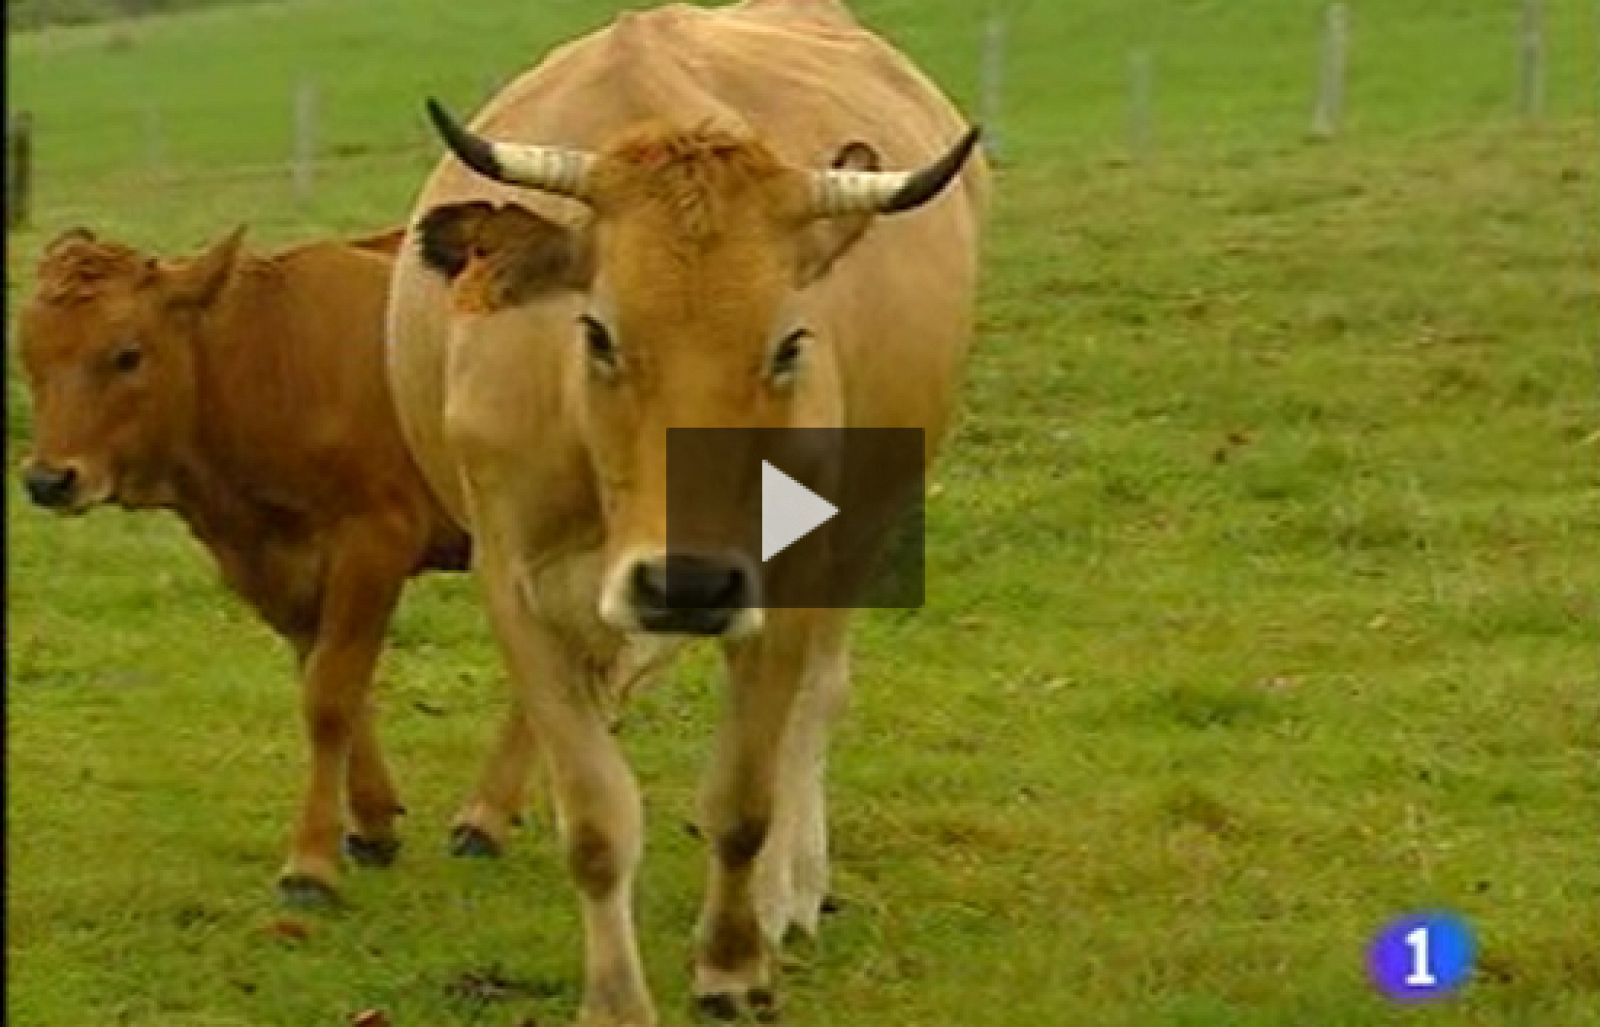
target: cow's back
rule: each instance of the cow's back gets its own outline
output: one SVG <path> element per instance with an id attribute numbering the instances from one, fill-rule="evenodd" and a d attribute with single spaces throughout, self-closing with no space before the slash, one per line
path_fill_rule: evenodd
<path id="1" fill-rule="evenodd" d="M 715 10 L 678 5 L 620 16 L 611 26 L 558 49 L 500 93 L 473 121 L 475 131 L 502 140 L 598 149 L 625 128 L 652 119 L 687 128 L 709 123 L 758 135 L 783 159 L 797 166 L 824 167 L 848 141 L 865 141 L 879 153 L 885 168 L 916 168 L 939 156 L 967 127 L 957 110 L 910 62 L 828 0 L 758 0 Z M 970 330 L 980 221 L 987 190 L 987 170 L 976 156 L 950 194 L 911 214 L 883 218 L 815 289 L 816 303 L 842 353 L 850 424 L 921 427 L 929 432 L 930 453 L 945 429 Z M 415 245 L 405 245 L 397 260 L 390 312 L 390 371 L 403 427 L 424 470 L 447 505 L 462 517 L 457 476 L 444 442 L 449 316 L 445 283 L 421 265 Z M 483 198 L 515 202 L 568 225 L 581 223 L 587 213 L 578 203 L 487 181 L 447 156 L 426 181 L 412 219 L 440 204 Z M 555 377 L 556 346 L 520 347 L 505 360 L 505 377 Z M 570 313 L 556 297 L 519 313 L 536 330 L 570 332 Z M 554 420 L 558 397 L 531 385 L 526 395 L 493 404 Z M 561 431 L 561 425 L 524 426 L 531 441 Z"/>
<path id="2" fill-rule="evenodd" d="M 242 262 L 211 323 L 200 397 L 209 451 L 237 490 L 249 499 L 299 513 L 312 525 L 382 506 L 406 510 L 419 520 L 444 521 L 400 434 L 384 366 L 384 338 L 392 260 L 383 251 L 329 241 Z"/>

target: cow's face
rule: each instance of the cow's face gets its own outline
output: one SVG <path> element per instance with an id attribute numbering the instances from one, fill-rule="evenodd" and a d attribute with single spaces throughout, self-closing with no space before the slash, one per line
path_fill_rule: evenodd
<path id="1" fill-rule="evenodd" d="M 738 636 L 754 633 L 763 623 L 755 568 L 741 551 L 759 495 L 759 462 L 730 452 L 723 463 L 737 476 L 712 483 L 687 539 L 675 526 L 670 567 L 667 552 L 667 454 L 669 429 L 834 427 L 843 424 L 842 389 L 827 326 L 811 317 L 811 287 L 867 229 L 871 211 L 826 191 L 815 173 L 785 166 L 758 144 L 712 131 L 688 133 L 644 131 L 594 156 L 535 156 L 525 161 L 538 174 L 566 183 L 594 209 L 593 223 L 580 232 L 568 232 L 516 206 L 474 203 L 435 208 L 420 223 L 425 260 L 453 278 L 457 308 L 482 310 L 527 299 L 543 288 L 569 289 L 580 298 L 569 338 L 549 343 L 567 347 L 577 423 L 593 470 L 607 538 L 599 615 L 618 630 Z M 854 143 L 834 163 L 839 172 L 874 184 L 872 151 Z M 496 166 L 494 156 L 472 151 L 476 167 Z M 903 191 L 905 175 L 888 183 Z"/>
<path id="2" fill-rule="evenodd" d="M 840 426 L 843 410 L 832 341 L 825 325 L 811 317 L 807 288 L 824 270 L 823 254 L 837 255 L 865 228 L 865 219 L 819 225 L 795 216 L 803 180 L 744 146 L 719 153 L 717 139 L 677 139 L 687 153 L 656 152 L 612 154 L 598 169 L 597 221 L 592 237 L 592 277 L 575 330 L 575 350 L 581 358 L 580 424 L 600 490 L 607 545 L 600 614 L 618 629 L 741 635 L 757 631 L 762 621 L 757 569 L 748 550 L 751 516 L 759 510 L 759 459 L 729 450 L 754 440 L 754 435 L 720 434 L 715 452 L 692 461 L 714 463 L 722 474 L 708 477 L 706 468 L 675 466 L 672 473 L 716 478 L 691 483 L 697 506 L 688 522 L 678 510 L 668 571 L 668 430 L 675 428 L 771 429 Z M 678 502 L 686 488 L 680 480 L 672 489 Z"/>
<path id="3" fill-rule="evenodd" d="M 119 244 L 99 242 L 83 230 L 73 230 L 48 246 L 39 266 L 37 291 L 20 314 L 21 357 L 34 404 L 34 444 L 22 470 L 28 493 L 35 503 L 60 512 L 79 513 L 110 500 L 131 508 L 169 503 L 177 449 L 191 433 L 195 404 L 193 337 L 198 319 L 231 271 L 240 235 L 236 233 L 196 260 L 169 265 Z"/>

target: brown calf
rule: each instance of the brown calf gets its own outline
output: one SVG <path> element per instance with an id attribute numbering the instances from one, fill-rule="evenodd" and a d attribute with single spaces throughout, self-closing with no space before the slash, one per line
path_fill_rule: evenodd
<path id="1" fill-rule="evenodd" d="M 39 264 L 37 290 L 21 313 L 21 354 L 36 408 L 36 443 L 25 469 L 26 488 L 36 504 L 74 514 L 100 504 L 173 510 L 212 554 L 226 582 L 293 646 L 301 668 L 303 714 L 312 752 L 309 779 L 279 887 L 291 902 L 330 900 L 338 866 L 340 787 L 346 788 L 352 825 L 345 848 L 358 863 L 387 864 L 398 848 L 393 819 L 402 810 L 378 743 L 368 689 L 386 629 L 406 578 L 426 570 L 465 569 L 470 546 L 426 488 L 401 438 L 383 373 L 383 329 L 388 281 L 400 231 L 349 242 L 319 242 L 264 257 L 241 248 L 242 228 L 191 260 L 165 261 L 75 228 L 49 244 Z M 528 764 L 520 717 L 508 718 L 488 782 L 500 791 L 492 805 L 515 811 Z M 465 847 L 495 847 L 505 827 L 496 820 L 480 833 L 466 827 Z"/>

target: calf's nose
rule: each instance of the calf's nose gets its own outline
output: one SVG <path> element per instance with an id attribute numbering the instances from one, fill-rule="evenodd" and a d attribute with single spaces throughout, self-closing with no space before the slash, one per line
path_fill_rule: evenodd
<path id="1" fill-rule="evenodd" d="M 76 470 L 70 467 L 57 468 L 35 462 L 24 471 L 24 484 L 30 498 L 37 505 L 48 508 L 58 508 L 69 505 L 73 499 L 77 489 L 78 477 Z"/>

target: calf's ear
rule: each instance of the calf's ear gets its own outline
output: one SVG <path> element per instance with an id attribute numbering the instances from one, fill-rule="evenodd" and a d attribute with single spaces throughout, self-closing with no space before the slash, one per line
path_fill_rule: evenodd
<path id="1" fill-rule="evenodd" d="M 177 266 L 170 278 L 170 298 L 180 304 L 202 307 L 213 302 L 232 275 L 247 226 L 240 225 L 200 255 Z"/>
<path id="2" fill-rule="evenodd" d="M 45 245 L 42 251 L 42 256 L 47 258 L 63 247 L 74 242 L 86 244 L 96 242 L 96 237 L 92 231 L 85 227 L 75 226 L 62 231 Z"/>
<path id="3" fill-rule="evenodd" d="M 457 305 L 486 311 L 514 306 L 551 291 L 586 288 L 592 270 L 586 235 L 555 223 L 515 203 L 496 205 L 483 200 L 432 207 L 415 226 L 422 263 L 453 283 Z"/>
<path id="4" fill-rule="evenodd" d="M 827 274 L 835 262 L 857 243 L 871 225 L 872 215 L 863 214 L 809 222 L 801 231 L 798 276 L 799 286 L 808 285 Z M 831 163 L 831 168 L 861 171 L 881 171 L 881 160 L 875 149 L 862 141 L 852 141 L 841 148 Z"/>
<path id="5" fill-rule="evenodd" d="M 392 256 L 398 254 L 405 232 L 404 225 L 348 240 L 346 244 L 354 248 L 379 254 Z"/>

